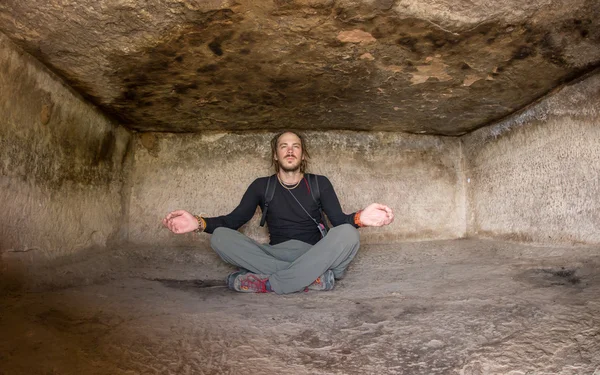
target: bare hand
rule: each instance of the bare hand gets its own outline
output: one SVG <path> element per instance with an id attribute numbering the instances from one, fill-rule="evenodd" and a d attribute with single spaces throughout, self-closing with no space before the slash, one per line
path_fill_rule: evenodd
<path id="1" fill-rule="evenodd" d="M 198 229 L 199 225 L 198 221 L 193 215 L 188 212 L 184 210 L 177 210 L 170 213 L 164 218 L 162 222 L 164 226 L 174 233 L 181 234 L 191 232 Z"/>
<path id="2" fill-rule="evenodd" d="M 372 203 L 363 210 L 360 215 L 360 219 L 361 223 L 365 226 L 369 226 L 378 227 L 390 224 L 393 221 L 394 217 L 391 207 L 376 203 Z"/>

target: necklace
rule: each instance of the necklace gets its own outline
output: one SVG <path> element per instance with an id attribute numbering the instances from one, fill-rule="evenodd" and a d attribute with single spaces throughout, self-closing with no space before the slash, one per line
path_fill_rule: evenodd
<path id="1" fill-rule="evenodd" d="M 282 186 L 283 187 L 288 190 L 292 190 L 299 186 L 299 185 L 303 178 L 300 179 L 294 186 L 290 187 L 289 187 L 281 181 L 280 177 L 278 176 L 277 175 L 278 180 Z"/>

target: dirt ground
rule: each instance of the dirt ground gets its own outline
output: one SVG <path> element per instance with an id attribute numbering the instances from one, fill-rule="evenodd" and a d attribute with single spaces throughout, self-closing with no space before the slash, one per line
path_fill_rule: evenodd
<path id="1" fill-rule="evenodd" d="M 480 240 L 443 241 L 370 245 L 362 248 L 344 280 L 337 283 L 334 291 L 299 293 L 287 296 L 243 294 L 226 290 L 223 280 L 229 270 L 207 252 L 194 249 L 145 249 L 121 248 L 52 267 L 53 277 L 27 290 L 4 286 L 0 298 L 0 374 L 319 374 L 600 374 L 600 247 L 551 248 Z"/>

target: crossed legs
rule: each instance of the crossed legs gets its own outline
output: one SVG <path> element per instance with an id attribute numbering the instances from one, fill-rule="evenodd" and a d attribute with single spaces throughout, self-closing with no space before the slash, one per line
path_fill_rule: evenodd
<path id="1" fill-rule="evenodd" d="M 257 274 L 269 275 L 269 280 L 272 290 L 279 294 L 286 294 L 302 290 L 329 269 L 333 271 L 335 278 L 342 278 L 346 269 L 358 251 L 360 245 L 358 230 L 349 224 L 344 224 L 331 229 L 326 237 L 313 246 L 297 240 L 292 240 L 272 246 L 267 244 L 260 244 L 239 232 L 226 228 L 219 228 L 214 231 L 211 238 L 211 246 L 224 261 L 231 264 Z"/>

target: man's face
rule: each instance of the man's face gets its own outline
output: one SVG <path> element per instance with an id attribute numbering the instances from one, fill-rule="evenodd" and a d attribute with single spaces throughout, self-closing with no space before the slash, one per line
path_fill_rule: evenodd
<path id="1" fill-rule="evenodd" d="M 278 162 L 281 169 L 287 172 L 297 171 L 300 167 L 304 156 L 302 150 L 302 146 L 300 138 L 296 135 L 292 133 L 284 133 L 278 138 L 276 153 L 273 158 Z"/>

